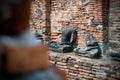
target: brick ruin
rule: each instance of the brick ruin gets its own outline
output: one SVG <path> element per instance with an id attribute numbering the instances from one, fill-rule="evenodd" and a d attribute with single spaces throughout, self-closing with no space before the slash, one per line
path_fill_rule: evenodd
<path id="1" fill-rule="evenodd" d="M 108 35 L 107 37 L 108 31 L 108 10 L 109 3 L 108 5 L 108 0 L 103 1 L 101 0 L 50 0 L 40 0 L 42 1 L 36 0 L 37 1 L 33 2 L 33 8 L 32 6 L 33 13 L 32 11 L 33 15 L 31 20 L 32 22 L 32 29 L 35 31 L 39 29 L 40 29 L 44 32 L 43 35 L 43 39 L 46 39 L 46 37 L 49 39 L 60 42 L 61 38 L 61 31 L 63 28 L 64 27 L 68 26 L 77 27 L 78 29 L 78 35 L 77 40 L 78 46 L 85 46 L 86 44 L 86 43 L 85 39 L 87 34 L 93 34 L 96 39 L 101 43 L 103 43 L 107 41 L 108 39 Z"/>
<path id="2" fill-rule="evenodd" d="M 109 13 L 110 11 L 109 18 L 109 23 L 110 21 L 109 28 L 109 38 L 111 41 L 110 42 L 110 46 L 111 48 L 116 50 L 120 49 L 120 44 L 119 46 L 120 42 L 120 0 L 116 0 L 115 2 L 115 0 L 111 0 L 110 4 L 110 8 Z"/>
<path id="3" fill-rule="evenodd" d="M 105 54 L 109 47 L 115 50 L 120 48 L 120 44 L 119 46 L 120 40 L 120 0 L 35 0 L 32 5 L 32 14 L 30 22 L 31 26 L 31 30 L 35 32 L 36 31 L 40 31 L 44 40 L 47 41 L 53 40 L 59 42 L 61 41 L 61 32 L 63 28 L 68 26 L 77 27 L 77 33 L 78 31 L 77 38 L 77 42 L 78 46 L 86 46 L 86 42 L 85 39 L 88 33 L 89 34 L 93 34 L 94 37 L 98 40 L 102 50 L 103 54 Z M 75 56 L 73 53 L 58 55 L 58 54 L 51 52 L 52 56 L 51 57 L 51 62 L 55 64 L 62 69 L 65 69 L 68 73 L 68 77 L 72 80 L 116 80 L 120 79 L 120 69 L 119 62 L 115 61 L 113 61 L 105 56 L 103 56 L 103 58 L 99 60 L 89 59 L 82 57 Z"/>

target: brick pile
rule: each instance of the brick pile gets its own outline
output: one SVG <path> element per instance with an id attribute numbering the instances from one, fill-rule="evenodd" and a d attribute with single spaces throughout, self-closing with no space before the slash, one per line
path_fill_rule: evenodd
<path id="1" fill-rule="evenodd" d="M 54 64 L 56 64 L 56 66 L 57 66 L 61 69 L 66 70 L 69 80 L 119 80 L 120 78 L 120 63 L 115 61 L 113 61 L 107 58 L 108 59 L 99 59 L 97 60 L 85 58 L 76 56 L 72 54 L 66 54 L 64 57 L 64 54 L 56 55 L 55 54 L 57 53 L 50 52 L 52 53 L 51 56 L 50 62 Z M 52 55 L 53 54 L 55 55 Z"/>

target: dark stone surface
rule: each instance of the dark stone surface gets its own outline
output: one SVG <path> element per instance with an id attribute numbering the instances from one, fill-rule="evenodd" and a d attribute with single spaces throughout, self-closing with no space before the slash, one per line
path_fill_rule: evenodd
<path id="1" fill-rule="evenodd" d="M 111 58 L 115 60 L 120 60 L 120 42 L 119 41 L 109 40 L 110 49 L 109 49 L 108 53 Z"/>
<path id="2" fill-rule="evenodd" d="M 59 47 L 57 48 L 51 48 L 51 50 L 57 52 L 61 53 L 65 53 L 72 52 L 73 51 L 73 47 L 70 45 L 59 45 Z"/>
<path id="3" fill-rule="evenodd" d="M 110 56 L 111 57 L 116 60 L 120 60 L 120 50 L 111 50 L 109 54 Z"/>
<path id="4" fill-rule="evenodd" d="M 98 42 L 95 38 L 95 36 L 94 38 L 92 34 L 88 34 L 86 38 L 87 46 L 98 46 Z"/>
<path id="5" fill-rule="evenodd" d="M 77 38 L 76 34 L 77 35 L 76 29 L 71 27 L 66 27 L 62 32 L 62 36 L 61 43 L 64 44 L 73 45 L 76 41 L 76 36 Z"/>
<path id="6" fill-rule="evenodd" d="M 42 35 L 42 30 L 38 30 L 40 31 L 37 31 L 34 33 L 37 38 L 41 40 L 43 40 Z"/>

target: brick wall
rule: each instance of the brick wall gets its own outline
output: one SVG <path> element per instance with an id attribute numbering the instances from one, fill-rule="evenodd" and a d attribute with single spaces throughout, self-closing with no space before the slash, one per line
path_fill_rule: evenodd
<path id="1" fill-rule="evenodd" d="M 51 30 L 52 36 L 51 36 L 53 40 L 60 41 L 61 37 L 60 34 L 62 29 L 67 26 L 78 27 L 78 45 L 81 46 L 85 46 L 86 44 L 86 43 L 85 39 L 87 34 L 93 34 L 99 42 L 103 42 L 107 40 L 107 35 L 106 37 L 108 30 L 107 32 L 108 25 L 107 27 L 108 13 L 108 5 L 105 4 L 108 4 L 108 0 L 51 0 Z"/>
<path id="2" fill-rule="evenodd" d="M 108 58 L 98 59 L 90 59 L 82 57 L 80 57 L 76 56 L 71 53 L 70 55 L 70 53 L 66 54 L 59 54 L 59 55 L 56 53 L 50 52 L 51 54 L 51 58 L 50 62 L 54 64 L 56 64 L 57 67 L 61 69 L 66 70 L 67 74 L 69 80 L 119 80 L 120 78 L 120 63 L 116 61 L 113 61 Z"/>
<path id="3" fill-rule="evenodd" d="M 48 41 L 50 38 L 50 31 L 51 33 L 50 28 L 50 0 L 36 0 L 34 1 L 33 1 L 31 9 L 32 9 L 32 12 L 30 13 L 32 13 L 30 22 L 31 26 L 31 30 L 35 32 L 38 30 L 41 30 L 43 38 L 43 39 Z"/>
<path id="4" fill-rule="evenodd" d="M 51 33 L 51 39 L 56 41 L 60 41 L 61 39 L 61 29 L 62 31 L 63 27 L 70 26 L 74 27 L 78 27 L 78 36 L 77 41 L 79 46 L 85 46 L 86 44 L 86 43 L 85 39 L 87 34 L 92 34 L 97 38 L 99 42 L 103 42 L 107 40 L 107 36 L 106 38 L 107 32 L 107 22 L 106 22 L 108 18 L 107 19 L 108 15 L 107 10 L 108 5 L 106 5 L 108 1 L 109 0 L 35 0 L 37 1 L 33 2 L 32 9 L 33 10 L 32 13 L 33 13 L 31 21 L 32 26 L 32 30 L 35 30 L 33 31 L 40 29 L 44 32 L 45 32 L 44 39 L 47 37 L 49 40 L 50 38 L 50 31 Z"/>
<path id="5" fill-rule="evenodd" d="M 117 50 L 115 49 L 120 49 L 120 0 L 110 0 L 110 10 L 109 19 L 110 23 L 109 30 L 109 37 L 111 41 L 110 42 L 110 46 L 111 48 Z M 118 43 L 119 43 L 119 44 L 118 45 Z"/>

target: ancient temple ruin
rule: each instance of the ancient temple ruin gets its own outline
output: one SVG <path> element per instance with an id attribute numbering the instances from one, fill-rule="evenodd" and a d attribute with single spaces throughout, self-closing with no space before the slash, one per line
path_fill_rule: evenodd
<path id="1" fill-rule="evenodd" d="M 31 26 L 31 30 L 34 32 L 38 31 L 42 36 L 43 42 L 48 43 L 51 41 L 59 43 L 61 43 L 63 29 L 67 27 L 71 27 L 76 28 L 77 34 L 76 40 L 74 48 L 71 53 L 60 54 L 55 52 L 51 52 L 51 62 L 57 65 L 61 68 L 68 71 L 68 75 L 70 79 L 70 80 L 74 79 L 79 80 L 107 80 L 114 80 L 120 79 L 120 62 L 119 64 L 120 56 L 120 0 L 35 0 L 32 5 L 32 14 L 30 22 Z M 94 59 L 92 54 L 92 57 L 88 56 L 90 58 L 86 58 L 86 56 L 82 54 L 85 53 L 89 53 L 94 54 L 93 53 L 93 52 L 99 55 L 99 59 Z M 95 43 L 93 47 L 93 45 L 88 47 L 87 43 L 90 42 L 91 38 L 87 39 L 88 35 L 92 35 Z M 96 49 L 96 45 L 97 43 L 97 47 Z M 81 51 L 83 52 L 81 55 Z"/>

